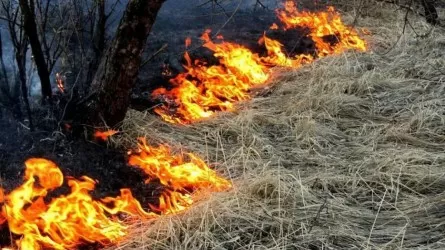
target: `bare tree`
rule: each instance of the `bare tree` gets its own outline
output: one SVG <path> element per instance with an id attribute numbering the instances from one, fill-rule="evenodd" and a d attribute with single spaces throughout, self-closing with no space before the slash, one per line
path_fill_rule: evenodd
<path id="1" fill-rule="evenodd" d="M 22 119 L 22 114 L 19 100 L 19 91 L 16 91 L 15 86 L 11 87 L 6 67 L 4 60 L 3 47 L 3 38 L 0 32 L 0 61 L 1 65 L 0 78 L 0 107 L 10 110 L 14 116 L 18 119 Z M 0 115 L 2 114 L 0 111 Z"/>
<path id="2" fill-rule="evenodd" d="M 89 66 L 87 70 L 87 76 L 85 80 L 86 84 L 90 83 L 93 79 L 96 72 L 102 56 L 104 52 L 106 44 L 106 27 L 108 18 L 111 13 L 107 14 L 105 10 L 106 0 L 96 0 L 96 18 L 94 18 L 95 22 L 92 26 L 92 47 L 94 55 L 90 61 Z"/>
<path id="3" fill-rule="evenodd" d="M 130 98 L 130 92 L 135 82 L 141 62 L 141 55 L 145 46 L 147 38 L 155 21 L 158 12 L 165 0 L 130 0 L 127 6 L 118 28 L 116 36 L 107 51 L 103 56 L 97 72 L 94 78 L 91 89 L 91 94 L 85 99 L 86 111 L 83 121 L 89 124 L 114 126 L 123 120 L 129 106 Z"/>
<path id="4" fill-rule="evenodd" d="M 86 95 L 100 63 L 100 60 L 107 46 L 107 33 L 110 23 L 110 16 L 115 13 L 117 7 L 122 2 L 119 0 L 70 0 L 70 13 L 66 19 L 67 27 L 65 28 L 73 31 L 71 38 L 66 45 L 66 50 L 63 54 L 64 59 L 69 59 L 71 80 L 67 81 L 71 84 L 75 83 L 75 87 L 76 93 L 80 96 Z"/>
<path id="5" fill-rule="evenodd" d="M 25 34 L 23 27 L 23 19 L 20 13 L 20 8 L 15 4 L 11 1 L 2 1 L 2 10 L 6 17 L 9 32 L 12 44 L 14 48 L 14 56 L 17 66 L 16 81 L 15 85 L 21 90 L 21 96 L 26 109 L 29 122 L 30 129 L 33 130 L 34 129 L 31 109 L 28 96 L 27 76 L 26 69 L 27 53 L 29 44 L 29 40 Z"/>
<path id="6" fill-rule="evenodd" d="M 63 65 L 66 58 L 72 58 L 79 49 L 82 56 L 79 72 L 86 68 L 87 72 L 92 72 L 91 83 L 83 86 L 89 86 L 88 96 L 75 96 L 73 101 L 73 95 L 65 101 L 66 105 L 75 106 L 83 111 L 73 118 L 83 123 L 94 125 L 116 125 L 124 119 L 130 100 L 130 92 L 135 82 L 141 63 L 141 56 L 146 44 L 147 38 L 155 21 L 158 12 L 165 0 L 129 0 L 113 40 L 107 49 L 106 33 L 108 20 L 120 0 L 114 0 L 110 12 L 106 13 L 107 0 L 81 1 L 90 5 L 85 6 L 77 1 L 72 6 L 67 2 L 59 2 L 57 7 L 52 0 L 3 0 L 3 9 L 8 10 L 7 19 L 13 44 L 15 49 L 15 56 L 23 99 L 26 104 L 31 119 L 31 112 L 27 92 L 26 56 L 29 44 L 42 86 L 42 95 L 44 99 L 51 99 L 53 95 L 51 87 L 50 75 L 54 68 L 59 57 L 63 55 Z M 71 107 L 66 107 L 62 114 L 66 117 L 70 117 Z"/>
<path id="7" fill-rule="evenodd" d="M 29 39 L 34 59 L 37 69 L 38 73 L 41 83 L 41 91 L 43 99 L 52 97 L 52 91 L 50 79 L 50 73 L 48 67 L 42 48 L 41 43 L 39 39 L 37 26 L 35 14 L 35 7 L 34 0 L 19 0 L 19 2 L 24 21 L 23 20 L 23 25 L 25 32 Z"/>
<path id="8" fill-rule="evenodd" d="M 64 51 L 75 30 L 67 24 L 65 18 L 70 14 L 71 5 L 62 2 L 56 3 L 50 0 L 18 0 L 23 18 L 23 27 L 30 43 L 33 57 L 41 83 L 41 92 L 44 99 L 52 97 L 52 92 L 50 76 L 59 58 Z"/>
<path id="9" fill-rule="evenodd" d="M 105 48 L 105 47 L 106 25 L 108 17 L 108 16 L 105 11 L 106 0 L 96 0 L 97 2 L 97 14 L 98 18 L 95 31 L 94 40 L 94 46 L 95 58 L 97 61 L 100 59 Z"/>

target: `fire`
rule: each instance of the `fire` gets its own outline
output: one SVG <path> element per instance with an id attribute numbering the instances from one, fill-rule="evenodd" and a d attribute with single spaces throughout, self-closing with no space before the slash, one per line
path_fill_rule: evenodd
<path id="1" fill-rule="evenodd" d="M 181 154 L 173 156 L 170 148 L 166 145 L 162 145 L 157 148 L 148 146 L 144 138 L 139 138 L 138 150 L 135 152 L 130 152 L 129 165 L 136 166 L 144 171 L 149 176 L 158 178 L 162 185 L 169 187 L 176 192 L 183 192 L 191 188 L 197 187 L 204 188 L 208 188 L 215 191 L 222 191 L 231 187 L 230 182 L 218 176 L 216 172 L 209 168 L 205 162 L 194 154 L 190 153 L 183 155 Z M 150 179 L 147 180 L 149 183 Z"/>
<path id="2" fill-rule="evenodd" d="M 170 81 L 172 89 L 161 88 L 154 91 L 152 97 L 163 101 L 163 105 L 153 110 L 167 122 L 184 124 L 210 117 L 218 111 L 232 111 L 236 102 L 250 99 L 249 89 L 267 83 L 272 73 L 270 68 L 276 66 L 298 68 L 305 64 L 311 63 L 317 58 L 323 57 L 332 54 L 338 54 L 350 49 L 366 51 L 366 44 L 354 30 L 344 25 L 339 14 L 330 6 L 327 11 L 314 13 L 298 10 L 294 1 L 285 1 L 283 8 L 276 11 L 278 18 L 284 26 L 284 31 L 298 27 L 304 27 L 308 29 L 308 36 L 314 41 L 316 50 L 314 55 L 302 55 L 290 56 L 284 51 L 282 42 L 268 38 L 265 33 L 258 42 L 266 47 L 267 55 L 262 57 L 241 45 L 225 41 L 213 42 L 209 35 L 210 31 L 206 31 L 201 38 L 204 42 L 204 47 L 210 49 L 218 60 L 220 64 L 209 66 L 204 61 L 197 59 L 193 61 L 187 51 L 184 56 L 187 62 L 185 66 L 186 72 L 178 75 Z M 269 29 L 274 30 L 280 29 L 279 25 L 274 23 Z M 219 34 L 218 39 L 222 40 Z"/>
<path id="3" fill-rule="evenodd" d="M 238 101 L 246 100 L 250 98 L 248 92 L 251 87 L 265 83 L 270 77 L 267 67 L 261 63 L 259 55 L 253 53 L 248 49 L 240 45 L 228 42 L 215 43 L 210 39 L 209 30 L 202 35 L 201 39 L 205 42 L 203 46 L 214 52 L 214 56 L 219 59 L 219 65 L 207 66 L 205 62 L 198 60 L 192 61 L 188 53 L 184 53 L 187 63 L 185 72 L 170 80 L 170 82 L 174 87 L 170 90 L 163 88 L 155 90 L 152 95 L 156 98 L 165 98 L 173 101 L 173 105 L 165 105 L 155 109 L 155 111 L 166 120 L 175 123 L 187 123 L 191 121 L 209 117 L 214 114 L 216 110 L 230 111 L 234 108 L 233 104 Z M 175 113 L 170 112 L 173 107 Z"/>
<path id="4" fill-rule="evenodd" d="M 191 46 L 191 42 L 192 42 L 190 37 L 187 37 L 185 41 L 185 45 L 187 49 L 189 47 Z"/>
<path id="5" fill-rule="evenodd" d="M 314 56 L 309 55 L 301 54 L 303 55 L 298 55 L 293 58 L 290 57 L 283 52 L 283 45 L 279 41 L 268 38 L 265 33 L 264 35 L 259 41 L 259 43 L 264 45 L 268 52 L 268 56 L 261 58 L 263 62 L 271 66 L 278 66 L 298 68 L 305 64 L 309 63 L 315 60 Z"/>
<path id="6" fill-rule="evenodd" d="M 71 194 L 55 198 L 47 205 L 44 200 L 50 191 L 60 187 L 63 183 L 63 175 L 59 168 L 52 162 L 44 159 L 33 158 L 26 161 L 25 183 L 6 196 L 5 202 L 1 213 L 7 220 L 10 231 L 14 234 L 23 236 L 15 243 L 22 249 L 41 249 L 46 246 L 55 249 L 67 249 L 76 247 L 81 242 L 98 242 L 105 245 L 115 242 L 126 235 L 126 226 L 106 216 L 106 207 L 99 202 L 93 200 L 89 194 L 94 188 L 94 181 L 87 177 L 83 177 L 79 180 L 72 179 L 68 180 L 68 185 L 71 189 Z"/>
<path id="7" fill-rule="evenodd" d="M 60 75 L 62 74 L 56 73 L 55 78 L 56 76 L 56 80 L 57 86 L 58 88 L 61 93 L 65 93 L 65 89 L 63 77 Z"/>
<path id="8" fill-rule="evenodd" d="M 315 43 L 317 50 L 317 56 L 322 57 L 328 55 L 341 53 L 349 49 L 355 49 L 361 51 L 366 51 L 366 44 L 353 29 L 347 27 L 343 22 L 339 13 L 332 6 L 328 7 L 327 11 L 315 13 L 304 11 L 299 11 L 296 6 L 294 1 L 286 1 L 284 4 L 284 8 L 277 10 L 277 15 L 281 22 L 285 25 L 285 29 L 290 29 L 298 27 L 305 27 L 309 29 L 309 35 Z M 329 41 L 330 38 L 333 41 Z"/>
<path id="9" fill-rule="evenodd" d="M 110 137 L 120 132 L 115 130 L 99 131 L 99 130 L 95 132 L 94 135 L 95 138 L 98 139 L 105 141 Z"/>
<path id="10" fill-rule="evenodd" d="M 0 201 L 3 205 L 0 216 L 0 223 L 7 223 L 12 234 L 22 236 L 14 243 L 21 249 L 73 249 L 87 243 L 98 243 L 104 246 L 116 243 L 124 239 L 128 233 L 128 221 L 123 221 L 121 214 L 139 219 L 152 219 L 157 218 L 162 214 L 172 214 L 180 212 L 190 207 L 195 202 L 193 192 L 204 188 L 213 191 L 222 191 L 231 187 L 231 183 L 219 176 L 212 170 L 199 158 L 193 154 L 181 155 L 172 155 L 170 150 L 167 146 L 149 147 L 142 138 L 137 152 L 130 155 L 129 163 L 143 169 L 150 177 L 147 182 L 153 179 L 159 179 L 166 189 L 159 198 L 159 205 L 148 204 L 152 211 L 145 211 L 139 201 L 135 199 L 129 189 L 120 189 L 121 195 L 117 197 L 107 197 L 100 200 L 94 200 L 90 194 L 95 188 L 96 182 L 85 175 L 79 179 L 68 178 L 66 182 L 71 191 L 66 195 L 55 196 L 54 192 L 64 184 L 64 177 L 61 171 L 54 162 L 45 159 L 35 158 L 30 159 L 25 162 L 26 169 L 23 184 L 5 196 L 0 188 Z"/>

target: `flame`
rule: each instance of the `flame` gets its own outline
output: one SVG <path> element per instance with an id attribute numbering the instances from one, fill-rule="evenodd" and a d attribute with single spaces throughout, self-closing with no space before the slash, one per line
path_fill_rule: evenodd
<path id="1" fill-rule="evenodd" d="M 183 55 L 188 65 L 184 65 L 186 72 L 178 75 L 170 81 L 172 89 L 161 88 L 154 91 L 151 97 L 163 101 L 163 105 L 153 110 L 167 122 L 184 124 L 210 117 L 217 111 L 232 111 L 236 102 L 250 99 L 249 89 L 267 83 L 271 75 L 270 68 L 276 66 L 298 68 L 305 64 L 311 63 L 317 58 L 323 57 L 332 54 L 338 54 L 350 49 L 366 51 L 366 44 L 354 30 L 344 25 L 339 14 L 331 6 L 326 11 L 314 13 L 303 11 L 299 11 L 293 1 L 285 1 L 282 9 L 276 11 L 278 18 L 284 26 L 284 30 L 292 29 L 298 27 L 304 27 L 308 29 L 308 36 L 315 42 L 316 53 L 310 56 L 306 54 L 291 56 L 286 53 L 281 42 L 270 38 L 265 35 L 258 42 L 266 47 L 267 56 L 261 57 L 243 46 L 234 43 L 222 41 L 215 44 L 210 38 L 208 29 L 201 38 L 204 42 L 204 47 L 210 49 L 215 57 L 219 60 L 219 64 L 210 66 L 198 59 L 192 61 L 188 52 Z M 280 27 L 275 22 L 269 29 L 277 31 Z M 222 40 L 222 36 L 218 35 L 217 39 Z"/>
<path id="2" fill-rule="evenodd" d="M 285 1 L 283 9 L 279 9 L 276 11 L 279 19 L 285 25 L 285 29 L 290 29 L 298 27 L 305 27 L 309 29 L 309 35 L 315 43 L 317 50 L 317 56 L 321 57 L 332 54 L 338 54 L 350 49 L 355 49 L 361 51 L 366 51 L 366 44 L 353 29 L 347 27 L 343 22 L 339 13 L 332 6 L 328 7 L 327 11 L 314 13 L 305 11 L 299 11 L 296 6 L 294 1 Z M 330 37 L 335 41 L 332 42 L 326 41 Z"/>
<path id="3" fill-rule="evenodd" d="M 298 68 L 305 64 L 309 63 L 315 60 L 314 56 L 304 54 L 298 55 L 293 58 L 289 57 L 288 55 L 283 52 L 283 45 L 279 41 L 268 38 L 265 33 L 258 43 L 265 45 L 268 52 L 268 56 L 261 58 L 263 62 L 271 66 L 278 66 Z"/>
<path id="4" fill-rule="evenodd" d="M 215 110 L 229 111 L 234 109 L 233 104 L 237 101 L 246 100 L 250 98 L 248 92 L 251 87 L 265 83 L 270 77 L 267 67 L 261 63 L 260 57 L 243 46 L 228 42 L 215 43 L 211 40 L 209 35 L 210 31 L 208 30 L 200 37 L 204 42 L 204 46 L 212 51 L 215 57 L 219 59 L 219 65 L 207 66 L 205 62 L 198 60 L 192 61 L 187 51 L 184 56 L 187 62 L 186 68 L 186 72 L 181 74 L 170 80 L 173 88 L 169 90 L 162 88 L 155 90 L 152 94 L 154 98 L 161 98 L 172 100 L 172 105 L 164 105 L 154 110 L 167 121 L 174 123 L 187 123 L 191 121 L 209 117 L 215 113 Z M 174 113 L 170 112 L 173 107 Z"/>
<path id="5" fill-rule="evenodd" d="M 129 163 L 142 169 L 150 177 L 147 182 L 157 178 L 165 186 L 165 190 L 159 198 L 158 205 L 148 204 L 152 211 L 145 211 L 139 201 L 135 199 L 129 189 L 121 189 L 119 197 L 107 197 L 100 200 L 94 200 L 90 194 L 95 188 L 96 181 L 84 175 L 81 179 L 67 178 L 67 184 L 70 189 L 69 194 L 56 197 L 51 193 L 62 186 L 64 182 L 64 177 L 61 171 L 54 162 L 45 159 L 31 158 L 25 162 L 26 169 L 23 184 L 6 195 L 0 188 L 0 201 L 3 205 L 0 215 L 0 224 L 7 223 L 12 234 L 22 236 L 15 243 L 21 249 L 74 249 L 85 243 L 98 243 L 104 246 L 116 243 L 124 239 L 128 232 L 128 223 L 119 219 L 118 215 L 123 214 L 130 218 L 143 219 L 152 219 L 157 218 L 162 214 L 172 214 L 187 210 L 194 202 L 194 196 L 191 192 L 203 189 L 214 191 L 223 191 L 231 187 L 231 183 L 219 176 L 205 164 L 203 160 L 191 153 L 183 155 L 173 155 L 168 146 L 151 147 L 147 145 L 145 139 L 140 139 L 137 152 L 131 153 L 129 159 Z M 49 197 L 53 197 L 48 203 Z"/>
<path id="6" fill-rule="evenodd" d="M 166 145 L 161 145 L 156 148 L 148 146 L 144 138 L 139 138 L 138 149 L 136 152 L 130 152 L 129 164 L 137 167 L 141 169 L 149 176 L 157 178 L 163 185 L 168 187 L 175 192 L 185 192 L 190 189 L 197 187 L 209 189 L 216 191 L 222 191 L 231 187 L 231 183 L 225 179 L 218 176 L 216 172 L 208 167 L 204 161 L 192 153 L 173 155 L 170 148 Z M 188 200 L 183 195 L 180 200 Z M 151 178 L 146 181 L 149 182 Z"/>
<path id="7" fill-rule="evenodd" d="M 190 37 L 187 37 L 185 41 L 185 44 L 186 48 L 190 47 L 192 42 Z"/>
<path id="8" fill-rule="evenodd" d="M 2 214 L 7 220 L 10 231 L 17 235 L 22 235 L 21 239 L 15 242 L 22 249 L 40 249 L 47 247 L 54 249 L 68 249 L 76 247 L 79 243 L 88 242 L 98 242 L 105 245 L 115 242 L 126 235 L 126 226 L 106 216 L 106 207 L 99 202 L 93 200 L 89 194 L 94 188 L 95 182 L 87 177 L 83 177 L 79 180 L 69 179 L 68 184 L 71 190 L 70 194 L 55 198 L 47 205 L 44 200 L 49 192 L 63 185 L 63 175 L 59 168 L 52 162 L 44 159 L 33 158 L 26 161 L 25 183 L 7 195 L 2 210 Z"/>
<path id="9" fill-rule="evenodd" d="M 57 86 L 58 88 L 61 93 L 65 93 L 64 81 L 62 76 L 58 73 L 56 73 L 55 78 L 56 76 L 56 80 Z"/>
<path id="10" fill-rule="evenodd" d="M 99 131 L 99 130 L 95 132 L 94 135 L 95 138 L 98 139 L 105 141 L 110 137 L 120 132 L 115 130 Z"/>

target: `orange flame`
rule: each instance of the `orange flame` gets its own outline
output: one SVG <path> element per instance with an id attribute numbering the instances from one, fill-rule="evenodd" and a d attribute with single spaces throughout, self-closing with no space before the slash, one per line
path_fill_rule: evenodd
<path id="1" fill-rule="evenodd" d="M 269 75 L 267 67 L 261 63 L 260 57 L 244 47 L 233 43 L 223 42 L 217 44 L 210 40 L 209 30 L 202 35 L 201 39 L 205 42 L 204 46 L 214 52 L 214 56 L 219 59 L 219 65 L 207 66 L 204 62 L 197 60 L 193 63 L 188 53 L 185 53 L 185 58 L 187 62 L 185 66 L 187 72 L 180 74 L 169 82 L 175 87 L 170 90 L 163 88 L 155 90 L 152 95 L 156 98 L 163 96 L 173 101 L 177 108 L 174 114 L 170 111 L 171 107 L 166 105 L 156 108 L 155 111 L 166 120 L 175 123 L 185 123 L 203 118 L 209 117 L 214 114 L 215 110 L 222 110 L 226 111 L 233 110 L 233 103 L 237 101 L 246 100 L 250 98 L 248 91 L 253 86 L 265 83 L 269 79 Z"/>
<path id="2" fill-rule="evenodd" d="M 58 73 L 56 73 L 56 80 L 57 86 L 59 90 L 61 93 L 65 93 L 65 89 L 63 77 Z"/>
<path id="3" fill-rule="evenodd" d="M 280 66 L 297 68 L 303 65 L 311 62 L 315 60 L 314 56 L 304 54 L 298 55 L 293 58 L 291 58 L 283 52 L 282 45 L 279 41 L 268 38 L 265 33 L 259 41 L 260 44 L 264 44 L 268 52 L 268 56 L 261 58 L 263 62 L 271 66 L 276 66 L 274 65 Z"/>
<path id="4" fill-rule="evenodd" d="M 95 138 L 98 139 L 105 141 L 110 137 L 120 132 L 115 130 L 99 131 L 99 130 L 95 132 L 94 135 Z"/>
<path id="5" fill-rule="evenodd" d="M 249 90 L 253 87 L 267 83 L 271 75 L 270 67 L 281 66 L 297 68 L 327 55 L 341 53 L 349 49 L 366 50 L 366 44 L 353 29 L 344 26 L 339 14 L 330 6 L 326 12 L 312 13 L 298 10 L 293 1 L 285 1 L 283 8 L 276 11 L 280 21 L 285 25 L 284 30 L 299 27 L 306 27 L 309 31 L 308 35 L 314 41 L 316 48 L 316 55 L 299 55 L 291 57 L 284 52 L 282 43 L 267 37 L 265 33 L 258 43 L 265 45 L 267 52 L 267 56 L 261 57 L 243 46 L 233 43 L 222 41 L 218 43 L 212 42 L 209 35 L 210 31 L 206 31 L 201 38 L 205 43 L 204 47 L 210 49 L 219 60 L 219 64 L 211 66 L 200 60 L 192 61 L 187 51 L 184 56 L 187 62 L 186 72 L 181 74 L 170 80 L 173 88 L 168 90 L 164 88 L 156 89 L 151 97 L 166 101 L 163 105 L 153 110 L 167 122 L 184 124 L 210 117 L 217 111 L 232 111 L 236 102 L 250 99 Z M 279 29 L 278 24 L 273 24 L 269 29 Z"/>
<path id="6" fill-rule="evenodd" d="M 194 154 L 190 153 L 183 155 L 177 155 L 173 156 L 169 147 L 165 145 L 162 145 L 157 148 L 149 147 L 144 138 L 139 138 L 138 151 L 130 153 L 129 164 L 141 168 L 148 176 L 157 177 L 162 184 L 171 188 L 175 191 L 181 191 L 181 192 L 194 187 L 207 188 L 217 191 L 222 191 L 231 187 L 230 182 L 218 176 L 216 172 L 210 169 L 205 162 Z M 187 157 L 188 161 L 184 158 Z"/>
<path id="7" fill-rule="evenodd" d="M 192 42 L 190 37 L 187 37 L 185 41 L 185 44 L 186 48 L 190 47 L 190 46 Z"/>
<path id="8" fill-rule="evenodd" d="M 285 25 L 285 29 L 291 29 L 297 27 L 307 27 L 310 31 L 309 35 L 315 43 L 317 50 L 317 56 L 322 57 L 328 55 L 341 53 L 349 49 L 356 49 L 362 51 L 366 51 L 366 44 L 364 40 L 362 40 L 354 30 L 345 26 L 338 12 L 331 6 L 324 12 L 314 13 L 303 11 L 299 11 L 296 6 L 294 1 L 286 1 L 284 4 L 284 9 L 277 10 L 277 15 L 281 22 Z M 327 36 L 336 39 L 332 42 L 327 41 Z"/>
<path id="9" fill-rule="evenodd" d="M 137 165 L 154 179 L 159 179 L 166 189 L 159 198 L 159 205 L 148 205 L 154 212 L 148 212 L 143 209 L 139 201 L 135 199 L 129 189 L 120 189 L 121 195 L 117 197 L 106 197 L 99 201 L 92 198 L 90 193 L 95 187 L 95 181 L 88 177 L 84 176 L 79 179 L 68 178 L 67 183 L 71 190 L 69 194 L 52 198 L 51 202 L 46 202 L 50 193 L 64 184 L 64 178 L 62 173 L 55 163 L 45 159 L 33 158 L 25 162 L 26 169 L 23 184 L 8 194 L 3 196 L 3 190 L 0 191 L 0 201 L 3 205 L 0 217 L 0 223 L 7 222 L 11 233 L 22 237 L 14 243 L 21 249 L 74 249 L 85 243 L 98 243 L 105 246 L 116 243 L 124 239 L 128 232 L 128 223 L 118 219 L 118 215 L 122 214 L 141 219 L 151 219 L 159 217 L 159 213 L 164 214 L 171 214 L 180 212 L 190 207 L 194 202 L 193 192 L 204 188 L 213 191 L 222 191 L 231 187 L 231 183 L 220 177 L 199 158 L 192 154 L 187 154 L 188 161 L 181 155 L 173 155 L 167 146 L 149 147 L 142 138 L 137 153 L 132 153 L 129 160 L 131 165 Z"/>
<path id="10" fill-rule="evenodd" d="M 68 195 L 55 198 L 47 205 L 44 201 L 49 192 L 63 185 L 63 175 L 59 168 L 51 161 L 33 158 L 26 161 L 25 183 L 7 195 L 2 211 L 3 216 L 7 219 L 10 231 L 17 235 L 23 235 L 16 243 L 21 249 L 40 249 L 45 246 L 55 249 L 64 249 L 73 248 L 83 242 L 98 242 L 106 245 L 114 242 L 126 235 L 126 227 L 122 224 L 107 217 L 105 212 L 107 208 L 102 204 L 93 200 L 88 193 L 94 189 L 94 181 L 87 177 L 83 177 L 79 180 L 67 180 L 72 192 Z"/>

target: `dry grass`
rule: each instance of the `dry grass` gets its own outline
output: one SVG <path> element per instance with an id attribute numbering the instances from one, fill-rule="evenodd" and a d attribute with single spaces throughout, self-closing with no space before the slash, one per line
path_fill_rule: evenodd
<path id="1" fill-rule="evenodd" d="M 420 38 L 409 27 L 396 45 L 388 52 L 397 40 L 404 24 L 404 11 L 396 11 L 390 4 L 367 9 L 366 16 L 359 18 L 358 27 L 367 27 L 373 34 L 366 37 L 370 45 L 370 51 L 366 53 L 349 52 L 343 55 L 330 57 L 298 70 L 281 74 L 270 95 L 256 98 L 240 105 L 239 112 L 221 115 L 217 118 L 189 126 L 166 125 L 156 117 L 131 111 L 124 126 L 130 139 L 144 134 L 153 142 L 164 142 L 199 154 L 224 175 L 233 180 L 234 188 L 228 192 L 211 194 L 185 213 L 135 225 L 132 237 L 114 249 L 354 249 L 445 248 L 445 31 L 440 28 L 434 29 L 428 36 Z M 430 27 L 413 15 L 410 19 L 418 34 L 427 33 Z M 347 12 L 344 17 L 350 21 L 354 18 L 353 12 Z"/>

